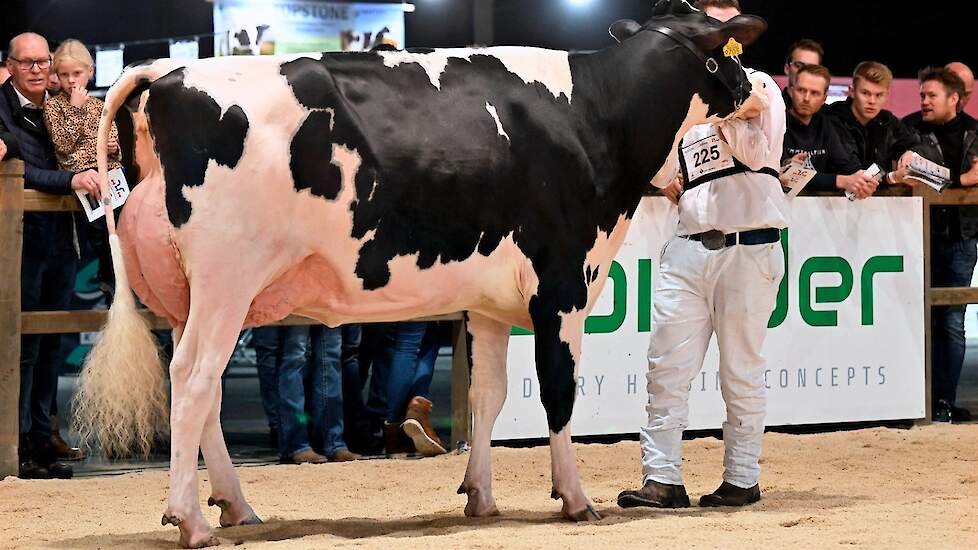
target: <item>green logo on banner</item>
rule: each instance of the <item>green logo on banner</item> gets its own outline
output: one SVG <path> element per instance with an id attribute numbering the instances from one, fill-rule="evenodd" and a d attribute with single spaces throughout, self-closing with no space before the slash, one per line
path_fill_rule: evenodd
<path id="1" fill-rule="evenodd" d="M 809 258 L 802 264 L 798 278 L 798 294 L 800 314 L 805 323 L 811 326 L 838 326 L 838 311 L 833 309 L 814 309 L 814 305 L 842 303 L 850 297 L 855 282 L 853 267 L 845 258 L 837 256 L 818 256 Z M 588 316 L 585 323 L 585 334 L 616 332 L 625 322 L 628 306 L 628 288 L 627 273 L 617 261 L 613 261 L 608 274 L 609 282 L 613 287 L 613 309 L 609 314 Z M 874 325 L 874 276 L 878 273 L 900 273 L 904 271 L 904 256 L 872 256 L 862 267 L 860 274 L 861 324 L 865 326 Z M 637 332 L 650 332 L 652 323 L 652 260 L 639 258 L 637 278 Z M 784 228 L 781 233 L 781 242 L 784 253 L 786 274 L 780 284 L 776 304 L 768 323 L 769 329 L 779 326 L 786 320 L 789 307 L 788 284 L 789 232 Z M 813 286 L 812 278 L 819 273 L 832 273 L 840 275 L 840 282 L 834 286 Z M 532 335 L 531 331 L 514 327 L 511 335 Z M 811 295 L 814 287 L 814 303 Z"/>

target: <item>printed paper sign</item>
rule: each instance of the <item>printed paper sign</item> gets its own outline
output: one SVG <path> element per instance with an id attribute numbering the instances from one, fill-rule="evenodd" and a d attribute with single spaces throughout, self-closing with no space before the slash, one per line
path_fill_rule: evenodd
<path id="1" fill-rule="evenodd" d="M 120 207 L 127 199 L 130 193 L 130 189 L 122 169 L 118 168 L 108 172 L 109 185 L 112 201 L 113 209 Z M 95 221 L 105 215 L 103 204 L 96 200 L 86 193 L 79 191 L 75 191 L 87 216 L 89 222 Z"/>

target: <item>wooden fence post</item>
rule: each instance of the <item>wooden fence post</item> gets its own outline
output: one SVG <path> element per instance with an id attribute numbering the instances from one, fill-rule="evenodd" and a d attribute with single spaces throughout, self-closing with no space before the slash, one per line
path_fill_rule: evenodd
<path id="1" fill-rule="evenodd" d="M 20 286 L 23 225 L 23 163 L 19 161 L 0 162 L 0 259 L 0 316 L 0 479 L 9 475 L 18 475 L 19 420 L 18 416 L 20 381 L 20 351 L 21 307 Z"/>
<path id="2" fill-rule="evenodd" d="M 451 439 L 449 451 L 458 447 L 460 442 L 469 443 L 471 434 L 471 415 L 469 406 L 468 395 L 470 383 L 470 371 L 468 341 L 466 327 L 466 317 L 464 313 L 461 320 L 453 322 L 452 328 L 453 344 L 453 361 L 451 379 L 451 394 L 452 422 Z"/>

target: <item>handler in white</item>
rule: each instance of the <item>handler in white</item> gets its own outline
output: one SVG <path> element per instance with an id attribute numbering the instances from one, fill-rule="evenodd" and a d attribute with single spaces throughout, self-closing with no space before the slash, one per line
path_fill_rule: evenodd
<path id="1" fill-rule="evenodd" d="M 767 99 L 768 110 L 750 109 L 739 118 L 693 127 L 680 142 L 678 161 L 686 185 L 683 192 L 674 161 L 669 161 L 653 182 L 680 205 L 678 233 L 663 248 L 654 294 L 653 330 L 649 353 L 648 394 L 648 426 L 641 429 L 644 487 L 619 494 L 618 506 L 687 507 L 690 503 L 681 479 L 682 433 L 687 426 L 689 385 L 699 373 L 712 335 L 716 334 L 720 353 L 719 376 L 727 417 L 722 427 L 725 447 L 723 484 L 713 493 L 700 498 L 700 506 L 741 506 L 759 501 L 759 463 L 765 415 L 764 359 L 760 353 L 785 267 L 779 231 L 788 225 L 789 204 L 778 178 L 785 123 L 785 107 L 779 88 L 768 74 L 747 70 L 753 85 L 753 93 Z"/>

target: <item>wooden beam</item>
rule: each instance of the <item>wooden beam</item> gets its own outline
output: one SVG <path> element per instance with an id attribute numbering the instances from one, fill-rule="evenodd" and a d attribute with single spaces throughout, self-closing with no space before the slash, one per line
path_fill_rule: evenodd
<path id="1" fill-rule="evenodd" d="M 0 162 L 0 478 L 18 473 L 20 366 L 21 325 L 20 314 L 21 305 L 20 284 L 23 235 L 23 163 L 19 161 Z"/>
<path id="2" fill-rule="evenodd" d="M 460 443 L 470 443 L 472 422 L 468 396 L 470 384 L 471 366 L 470 364 L 466 323 L 463 316 L 462 320 L 454 323 L 452 328 L 453 354 L 451 377 L 451 394 L 452 424 L 450 445 L 448 451 L 458 448 Z"/>
<path id="3" fill-rule="evenodd" d="M 918 424 L 929 424 L 932 419 L 932 394 L 931 390 L 932 384 L 932 342 L 933 336 L 931 328 L 932 316 L 931 299 L 931 269 L 930 262 L 932 254 L 931 231 L 931 210 L 928 197 L 936 194 L 924 195 L 924 191 L 930 189 L 925 186 L 919 185 L 914 188 L 914 195 L 922 197 L 922 233 L 923 255 L 923 285 L 924 323 L 923 331 L 924 337 L 925 355 L 924 359 L 925 381 L 924 387 L 925 395 L 925 407 L 924 420 Z"/>
<path id="4" fill-rule="evenodd" d="M 79 310 L 69 311 L 20 312 L 21 330 L 23 334 L 52 334 L 65 333 L 96 332 L 100 330 L 106 321 L 108 312 L 104 310 Z M 140 312 L 154 330 L 166 330 L 170 328 L 168 321 L 164 318 L 158 316 L 143 308 Z M 319 322 L 302 316 L 292 315 L 271 325 L 288 326 L 317 324 Z M 443 320 L 456 321 L 462 318 L 461 313 L 455 313 L 416 319 L 420 321 L 439 321 Z"/>
<path id="5" fill-rule="evenodd" d="M 78 310 L 76 311 L 61 311 L 21 312 L 21 318 L 22 330 L 23 334 L 64 334 L 99 331 L 106 322 L 108 313 L 106 310 Z M 158 316 L 145 309 L 139 311 L 154 330 L 168 330 L 170 326 L 166 319 Z"/>
<path id="6" fill-rule="evenodd" d="M 935 306 L 959 305 L 968 304 L 978 304 L 978 287 L 947 287 L 943 288 L 930 288 L 930 305 Z"/>
<path id="7" fill-rule="evenodd" d="M 24 212 L 60 212 L 83 211 L 78 198 L 74 193 L 68 195 L 55 195 L 41 192 L 34 190 L 24 190 Z"/>

